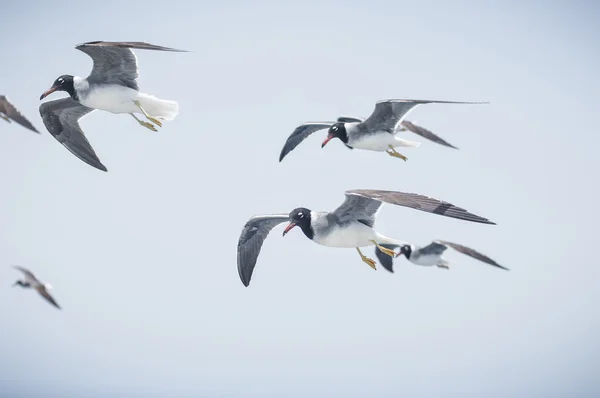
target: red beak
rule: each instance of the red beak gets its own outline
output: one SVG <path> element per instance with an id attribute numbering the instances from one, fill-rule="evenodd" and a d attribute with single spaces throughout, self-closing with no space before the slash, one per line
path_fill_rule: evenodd
<path id="1" fill-rule="evenodd" d="M 331 140 L 335 137 L 332 135 L 328 135 L 326 139 L 324 140 L 322 144 L 322 148 Z"/>
<path id="2" fill-rule="evenodd" d="M 284 236 L 292 229 L 297 225 L 291 221 L 286 227 L 283 232 L 283 236 Z"/>
<path id="3" fill-rule="evenodd" d="M 59 88 L 54 86 L 52 87 L 46 91 L 40 96 L 40 100 L 44 99 L 46 97 L 57 90 Z"/>

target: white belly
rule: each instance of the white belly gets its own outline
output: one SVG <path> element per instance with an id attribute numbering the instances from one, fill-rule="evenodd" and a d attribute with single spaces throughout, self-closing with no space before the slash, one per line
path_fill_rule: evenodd
<path id="1" fill-rule="evenodd" d="M 79 99 L 81 103 L 85 106 L 118 114 L 121 113 L 131 113 L 140 112 L 139 108 L 134 103 L 138 95 L 138 92 L 130 88 L 117 85 L 104 85 L 95 87 L 84 97 Z"/>
<path id="2" fill-rule="evenodd" d="M 422 255 L 417 258 L 412 258 L 409 260 L 415 264 L 425 266 L 432 266 L 437 265 L 437 264 L 442 262 L 441 256 L 437 255 Z"/>
<path id="3" fill-rule="evenodd" d="M 354 148 L 359 149 L 375 151 L 385 151 L 390 149 L 390 145 L 393 147 L 404 146 L 409 141 L 399 138 L 394 135 L 384 131 L 380 131 L 374 134 L 370 134 L 363 136 L 358 140 L 349 142 L 349 145 Z"/>
<path id="4" fill-rule="evenodd" d="M 370 246 L 374 244 L 370 241 L 376 239 L 377 235 L 373 229 L 361 223 L 357 222 L 349 225 L 347 228 L 334 230 L 334 232 L 324 236 L 315 237 L 313 240 L 320 245 L 331 247 L 350 248 Z"/>

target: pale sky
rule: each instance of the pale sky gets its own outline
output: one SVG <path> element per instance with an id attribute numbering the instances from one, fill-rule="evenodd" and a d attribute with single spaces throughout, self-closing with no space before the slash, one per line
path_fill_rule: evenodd
<path id="1" fill-rule="evenodd" d="M 598 106 L 600 55 L 598 48 L 600 7 L 595 2 L 404 2 L 400 1 L 300 2 L 30 2 L 7 3 L 0 14 L 3 77 L 0 89 L 44 133 L 40 136 L 0 120 L 0 176 L 4 185 L 0 209 L 0 319 L 0 397 L 333 397 L 466 397 L 591 397 L 600 394 L 599 264 L 593 252 L 598 234 Z M 280 226 L 266 241 L 249 288 L 242 286 L 236 267 L 236 244 L 243 225 L 252 215 L 287 212 L 299 206 L 330 211 L 343 202 L 345 189 L 385 189 L 419 193 L 446 200 L 497 222 L 496 226 L 468 223 L 386 204 L 375 226 L 384 235 L 422 245 L 439 238 L 474 247 L 512 270 L 504 272 L 449 250 L 450 271 L 416 266 L 398 258 L 394 275 L 367 267 L 352 249 L 325 248 L 308 241 L 298 228 L 282 239 Z M 91 40 L 142 41 L 194 51 L 189 53 L 137 52 L 141 68 L 140 91 L 180 103 L 180 115 L 155 133 L 141 127 L 130 116 L 96 112 L 82 120 L 83 129 L 109 173 L 100 172 L 75 158 L 45 130 L 38 111 L 40 94 L 61 74 L 88 75 L 92 61 L 73 46 Z M 279 164 L 278 155 L 288 135 L 303 121 L 332 119 L 342 115 L 369 116 L 377 100 L 391 98 L 490 101 L 489 105 L 424 105 L 408 117 L 460 148 L 457 152 L 407 133 L 404 138 L 422 141 L 421 148 L 404 150 L 408 163 L 380 153 L 348 150 L 337 140 L 320 149 L 325 132 L 315 133 Z M 32 292 L 9 287 L 20 275 L 10 264 L 26 266 L 54 287 L 53 294 L 64 310 L 57 311 Z"/>

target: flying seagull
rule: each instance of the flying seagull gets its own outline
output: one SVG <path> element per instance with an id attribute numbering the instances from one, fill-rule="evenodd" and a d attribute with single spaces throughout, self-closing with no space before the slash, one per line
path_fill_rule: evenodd
<path id="1" fill-rule="evenodd" d="M 417 105 L 433 103 L 448 104 L 485 104 L 485 102 L 467 102 L 424 100 L 391 99 L 377 102 L 373 113 L 365 120 L 354 117 L 341 117 L 335 122 L 307 122 L 296 128 L 288 138 L 280 154 L 279 162 L 291 151 L 305 139 L 313 133 L 325 129 L 329 129 L 327 137 L 322 144 L 322 148 L 334 138 L 339 138 L 349 149 L 359 149 L 382 152 L 386 152 L 390 156 L 402 159 L 406 161 L 407 157 L 397 152 L 394 148 L 399 147 L 418 147 L 420 143 L 403 139 L 397 136 L 397 133 L 406 129 L 421 135 L 426 138 L 445 145 L 450 146 L 449 144 L 425 129 L 419 129 L 414 125 L 406 123 L 402 125 L 403 118 Z"/>
<path id="2" fill-rule="evenodd" d="M 178 114 L 179 106 L 175 101 L 164 100 L 139 92 L 137 80 L 139 76 L 137 58 L 131 49 L 141 49 L 176 52 L 186 51 L 139 42 L 115 42 L 95 41 L 77 45 L 75 48 L 89 55 L 93 61 L 93 68 L 87 79 L 70 75 L 63 75 L 57 78 L 51 87 L 41 95 L 40 100 L 56 91 L 66 91 L 70 97 L 43 103 L 39 109 L 45 125 L 49 132 L 73 154 L 88 164 L 101 170 L 107 171 L 92 148 L 79 124 L 79 120 L 96 109 L 102 110 L 117 114 L 129 113 L 140 125 L 157 132 L 155 125 L 161 128 L 162 122 L 158 119 L 171 120 Z M 141 113 L 149 122 L 141 120 L 134 113 Z"/>
<path id="3" fill-rule="evenodd" d="M 429 130 L 422 127 L 418 125 L 413 122 L 407 120 L 403 120 L 398 127 L 397 132 L 409 131 L 438 144 L 456 149 L 458 148 L 449 143 Z M 344 116 L 337 118 L 337 122 L 348 123 L 354 123 L 352 122 L 362 123 L 364 120 L 364 118 Z"/>
<path id="4" fill-rule="evenodd" d="M 61 308 L 54 299 L 49 293 L 48 290 L 51 290 L 51 285 L 40 282 L 32 272 L 25 268 L 18 266 L 12 266 L 24 274 L 24 279 L 16 281 L 13 285 L 13 287 L 18 285 L 24 288 L 33 288 L 44 298 L 51 304 L 60 310 Z"/>
<path id="5" fill-rule="evenodd" d="M 39 134 L 39 131 L 33 126 L 31 122 L 22 115 L 9 100 L 6 96 L 0 94 L 0 118 L 4 119 L 6 122 L 11 123 L 11 120 L 13 120 L 22 126 L 30 130 Z"/>
<path id="6" fill-rule="evenodd" d="M 418 194 L 379 190 L 359 189 L 345 192 L 345 201 L 336 209 L 331 212 L 315 212 L 303 207 L 294 209 L 288 214 L 261 215 L 252 217 L 245 225 L 238 242 L 237 264 L 239 275 L 243 284 L 248 286 L 263 243 L 272 229 L 285 222 L 289 222 L 283 233 L 284 237 L 295 226 L 300 227 L 305 236 L 316 243 L 324 246 L 356 249 L 362 260 L 375 270 L 375 261 L 366 257 L 359 248 L 373 245 L 384 254 L 394 257 L 396 253 L 388 247 L 392 245 L 403 246 L 405 242 L 389 238 L 377 232 L 373 229 L 377 213 L 383 203 L 387 203 L 468 221 L 489 224 L 496 224 L 489 220 L 471 213 L 464 209 L 443 201 Z"/>
<path id="7" fill-rule="evenodd" d="M 400 246 L 394 245 L 387 246 L 393 250 L 399 247 L 401 248 L 397 256 L 403 255 L 413 264 L 425 266 L 435 266 L 442 268 L 449 269 L 450 262 L 442 257 L 443 253 L 450 247 L 461 253 L 493 266 L 506 270 L 509 269 L 502 266 L 490 258 L 480 253 L 475 250 L 462 245 L 446 241 L 437 240 L 424 247 L 420 247 L 415 245 L 405 244 Z M 393 272 L 393 263 L 392 258 L 376 251 L 376 255 L 383 267 L 388 271 Z"/>

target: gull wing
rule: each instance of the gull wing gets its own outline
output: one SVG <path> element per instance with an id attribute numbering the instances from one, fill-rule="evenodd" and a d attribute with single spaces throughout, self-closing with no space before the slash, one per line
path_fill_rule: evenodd
<path id="1" fill-rule="evenodd" d="M 16 265 L 15 265 L 12 267 L 22 272 L 24 275 L 27 281 L 32 282 L 38 284 L 40 284 L 39 280 L 36 277 L 31 271 L 23 267 Z"/>
<path id="2" fill-rule="evenodd" d="M 286 155 L 290 152 L 304 140 L 309 136 L 315 132 L 321 130 L 329 128 L 335 122 L 307 122 L 297 127 L 288 138 L 285 143 L 280 154 L 279 161 L 281 162 Z"/>
<path id="3" fill-rule="evenodd" d="M 40 134 L 38 130 L 34 127 L 30 121 L 24 117 L 18 109 L 10 102 L 6 96 L 0 95 L 0 112 L 7 116 L 9 119 L 13 120 L 22 126 L 30 130 Z"/>
<path id="4" fill-rule="evenodd" d="M 69 97 L 65 98 L 46 102 L 40 105 L 39 110 L 47 130 L 64 146 L 73 154 L 86 163 L 102 171 L 107 171 L 106 167 L 102 164 L 86 137 L 79 124 L 79 120 L 94 110 L 84 106 Z"/>
<path id="5" fill-rule="evenodd" d="M 356 195 L 376 200 L 382 202 L 410 208 L 426 212 L 473 222 L 489 224 L 496 224 L 486 218 L 471 213 L 464 209 L 447 202 L 437 199 L 418 194 L 393 191 L 362 189 L 346 191 L 346 194 Z"/>
<path id="6" fill-rule="evenodd" d="M 36 289 L 40 295 L 44 298 L 51 304 L 56 307 L 56 308 L 61 309 L 61 308 L 43 285 L 40 285 L 36 287 Z"/>
<path id="7" fill-rule="evenodd" d="M 426 100 L 392 99 L 387 100 L 378 101 L 372 114 L 364 121 L 362 125 L 368 132 L 387 131 L 391 133 L 395 132 L 398 126 L 403 119 L 416 105 L 432 103 L 449 104 L 483 104 L 483 102 L 464 102 L 448 101 Z"/>
<path id="8" fill-rule="evenodd" d="M 438 243 L 452 248 L 457 251 L 471 257 L 488 264 L 505 270 L 510 270 L 502 266 L 487 256 L 477 251 L 466 246 L 446 241 L 437 240 Z"/>
<path id="9" fill-rule="evenodd" d="M 262 246 L 266 238 L 273 228 L 289 220 L 288 214 L 280 214 L 278 215 L 266 215 L 254 216 L 246 223 L 239 238 L 237 252 L 237 263 L 239 275 L 242 282 L 246 287 L 249 285 L 252 275 L 255 266 Z"/>
<path id="10" fill-rule="evenodd" d="M 78 44 L 75 48 L 85 53 L 91 57 L 93 61 L 93 66 L 90 74 L 87 79 L 90 83 L 113 84 L 117 84 L 126 86 L 137 91 L 138 87 L 137 80 L 139 76 L 139 71 L 137 58 L 131 49 L 141 49 L 161 51 L 180 52 L 186 51 L 172 48 L 155 45 L 143 42 L 117 42 L 95 41 Z"/>
<path id="11" fill-rule="evenodd" d="M 400 123 L 402 127 L 409 131 L 419 135 L 431 141 L 451 148 L 459 149 L 441 138 L 430 131 L 409 121 L 404 120 Z"/>

